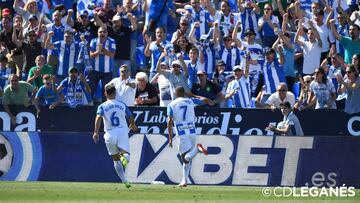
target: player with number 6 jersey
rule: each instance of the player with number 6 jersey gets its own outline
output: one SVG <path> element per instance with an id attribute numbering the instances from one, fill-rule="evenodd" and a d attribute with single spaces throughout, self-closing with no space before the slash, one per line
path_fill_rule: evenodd
<path id="1" fill-rule="evenodd" d="M 127 188 L 131 187 L 126 178 L 125 169 L 129 161 L 130 156 L 129 137 L 128 133 L 129 131 L 127 124 L 126 118 L 128 119 L 130 124 L 129 126 L 131 130 L 136 131 L 137 129 L 133 116 L 126 104 L 122 102 L 115 99 L 116 95 L 116 90 L 114 84 L 111 83 L 105 86 L 105 95 L 108 100 L 98 106 L 97 113 L 95 120 L 93 139 L 96 144 L 99 140 L 99 130 L 103 119 L 104 123 L 104 129 L 105 133 L 104 136 L 105 142 L 108 152 L 112 156 L 114 163 L 114 167 L 118 175 Z"/>

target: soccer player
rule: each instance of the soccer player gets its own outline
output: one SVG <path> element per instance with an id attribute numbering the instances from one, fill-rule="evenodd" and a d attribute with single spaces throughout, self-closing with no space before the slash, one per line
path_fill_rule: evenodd
<path id="1" fill-rule="evenodd" d="M 114 166 L 115 170 L 127 189 L 131 186 L 127 180 L 125 173 L 125 169 L 129 161 L 130 156 L 129 155 L 130 150 L 129 143 L 129 137 L 128 135 L 129 129 L 127 126 L 126 117 L 130 124 L 129 126 L 131 130 L 136 131 L 137 127 L 131 112 L 125 104 L 115 99 L 116 95 L 116 90 L 114 84 L 111 83 L 105 86 L 105 95 L 108 100 L 98 106 L 97 113 L 95 120 L 93 139 L 96 144 L 99 140 L 99 130 L 102 122 L 101 117 L 104 121 L 104 129 L 105 133 L 104 136 L 105 142 L 108 152 L 112 157 L 114 162 Z"/>
<path id="2" fill-rule="evenodd" d="M 215 104 L 210 100 L 205 98 L 201 99 L 192 99 L 184 97 L 185 93 L 184 87 L 180 86 L 175 89 L 176 99 L 169 104 L 167 109 L 168 121 L 167 125 L 169 133 L 169 147 L 173 148 L 172 147 L 173 129 L 173 124 L 175 124 L 175 130 L 179 143 L 178 147 L 181 157 L 183 164 L 183 177 L 181 183 L 177 186 L 182 187 L 187 187 L 187 180 L 190 172 L 192 161 L 196 154 L 200 152 L 206 155 L 208 154 L 207 150 L 200 144 L 196 144 L 195 114 L 194 109 L 195 105 L 200 105 L 204 103 L 211 105 Z"/>

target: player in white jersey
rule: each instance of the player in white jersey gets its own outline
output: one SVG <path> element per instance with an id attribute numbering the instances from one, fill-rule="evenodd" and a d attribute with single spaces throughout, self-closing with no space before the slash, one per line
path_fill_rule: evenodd
<path id="1" fill-rule="evenodd" d="M 173 129 L 173 125 L 175 126 L 175 130 L 177 137 L 179 145 L 178 146 L 179 151 L 183 164 L 183 177 L 179 187 L 187 187 L 187 180 L 190 172 L 192 161 L 196 154 L 200 152 L 206 155 L 208 154 L 207 150 L 200 144 L 196 144 L 195 112 L 194 107 L 205 103 L 210 105 L 214 105 L 214 102 L 206 98 L 201 99 L 189 98 L 184 98 L 185 92 L 184 87 L 177 87 L 175 90 L 176 98 L 168 105 L 167 109 L 168 121 L 167 125 L 169 133 L 169 147 L 172 147 Z"/>
<path id="2" fill-rule="evenodd" d="M 96 144 L 99 140 L 99 131 L 103 118 L 104 124 L 104 129 L 105 133 L 104 136 L 105 142 L 108 152 L 112 156 L 114 163 L 114 167 L 118 175 L 126 187 L 128 188 L 131 186 L 128 182 L 125 173 L 125 169 L 128 163 L 129 159 L 129 137 L 128 135 L 129 129 L 127 125 L 126 118 L 128 119 L 130 124 L 129 126 L 131 130 L 136 131 L 137 129 L 133 116 L 126 104 L 115 99 L 116 95 L 116 90 L 114 84 L 111 83 L 105 86 L 105 95 L 108 100 L 98 106 L 97 113 L 95 120 L 93 139 Z"/>

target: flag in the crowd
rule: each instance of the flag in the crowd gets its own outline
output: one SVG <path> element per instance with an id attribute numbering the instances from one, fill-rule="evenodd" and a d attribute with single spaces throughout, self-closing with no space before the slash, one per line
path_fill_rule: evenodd
<path id="1" fill-rule="evenodd" d="M 96 7 L 102 7 L 104 3 L 103 0 L 79 0 L 77 4 L 77 11 L 80 11 L 85 9 L 86 11 L 87 9 L 90 14 L 92 9 L 93 10 Z"/>

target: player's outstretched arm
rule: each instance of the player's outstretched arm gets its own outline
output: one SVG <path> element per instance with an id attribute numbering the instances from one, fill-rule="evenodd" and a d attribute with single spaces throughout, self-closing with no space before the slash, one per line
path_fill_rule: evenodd
<path id="1" fill-rule="evenodd" d="M 95 123 L 93 137 L 94 143 L 97 143 L 99 140 L 99 131 L 102 121 L 102 117 L 99 115 L 97 115 L 95 119 Z"/>
<path id="2" fill-rule="evenodd" d="M 135 123 L 134 117 L 131 117 L 127 120 L 129 120 L 129 128 L 134 132 L 138 130 L 138 128 Z"/>
<path id="3" fill-rule="evenodd" d="M 168 131 L 169 147 L 172 148 L 172 142 L 173 134 L 172 136 L 173 130 L 173 118 L 169 116 L 168 119 L 167 125 Z"/>

